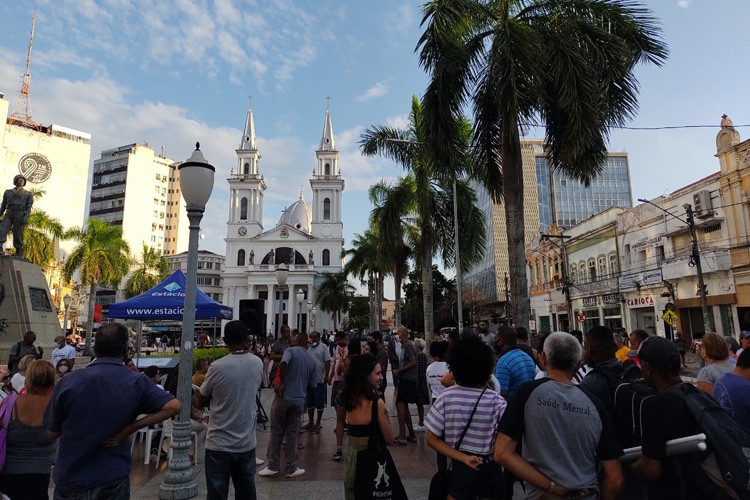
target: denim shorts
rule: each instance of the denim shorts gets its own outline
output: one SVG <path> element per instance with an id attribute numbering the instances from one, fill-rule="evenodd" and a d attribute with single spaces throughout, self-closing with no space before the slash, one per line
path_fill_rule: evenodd
<path id="1" fill-rule="evenodd" d="M 308 388 L 306 396 L 306 409 L 312 409 L 322 410 L 325 408 L 327 401 L 327 387 L 325 383 L 320 383 L 314 388 Z"/>

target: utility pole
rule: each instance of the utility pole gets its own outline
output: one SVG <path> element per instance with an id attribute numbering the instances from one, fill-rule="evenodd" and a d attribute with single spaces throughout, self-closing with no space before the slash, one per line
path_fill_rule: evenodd
<path id="1" fill-rule="evenodd" d="M 504 275 L 505 298 L 506 306 L 506 321 L 509 321 L 508 327 L 511 324 L 515 324 L 514 318 L 512 315 L 512 309 L 510 301 L 509 279 L 508 278 L 507 271 Z"/>
<path id="2" fill-rule="evenodd" d="M 570 295 L 570 285 L 567 272 L 568 267 L 567 260 L 567 253 L 565 248 L 564 239 L 572 236 L 566 235 L 541 234 L 540 236 L 546 239 L 560 250 L 562 259 L 562 266 L 561 273 L 563 284 L 563 291 L 566 303 L 566 310 L 568 318 L 568 329 L 570 330 L 573 323 L 573 318 Z M 557 238 L 561 239 L 561 246 L 553 242 L 550 238 Z"/>
<path id="3" fill-rule="evenodd" d="M 458 324 L 458 330 L 460 333 L 463 329 L 462 280 L 462 275 L 460 265 L 459 238 L 458 218 L 457 197 L 457 179 L 454 177 L 453 184 L 453 204 L 454 226 L 455 265 L 456 277 L 457 302 Z"/>
<path id="4" fill-rule="evenodd" d="M 691 204 L 687 203 L 682 206 L 686 211 L 688 226 L 692 242 L 691 263 L 695 265 L 697 273 L 698 286 L 698 290 L 700 298 L 704 325 L 704 334 L 708 333 L 712 331 L 711 322 L 708 309 L 707 301 L 701 262 L 693 211 Z"/>

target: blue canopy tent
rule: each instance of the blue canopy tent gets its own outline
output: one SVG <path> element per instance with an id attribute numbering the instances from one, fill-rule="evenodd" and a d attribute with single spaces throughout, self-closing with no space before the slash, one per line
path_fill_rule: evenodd
<path id="1" fill-rule="evenodd" d="M 137 296 L 119 303 L 114 303 L 109 306 L 108 316 L 112 318 L 133 319 L 139 320 L 136 352 L 139 359 L 141 351 L 142 321 L 147 320 L 182 320 L 184 307 L 186 283 L 186 277 L 182 271 L 178 269 L 160 284 Z M 222 304 L 210 298 L 201 289 L 196 289 L 196 319 L 224 319 L 231 320 L 233 311 L 231 307 Z"/>
<path id="2" fill-rule="evenodd" d="M 119 303 L 114 303 L 109 306 L 108 317 L 113 318 L 148 320 L 181 320 L 183 316 L 183 311 L 185 296 L 186 278 L 183 272 L 178 269 L 163 282 L 151 289 L 137 296 Z M 196 289 L 196 319 L 232 319 L 232 308 L 224 305 L 212 299 L 199 289 Z"/>

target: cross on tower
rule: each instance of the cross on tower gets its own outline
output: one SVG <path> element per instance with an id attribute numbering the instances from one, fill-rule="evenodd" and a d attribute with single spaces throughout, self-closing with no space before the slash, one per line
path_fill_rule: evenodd
<path id="1" fill-rule="evenodd" d="M 251 109 L 252 105 L 252 98 L 253 96 L 251 95 L 246 96 L 248 97 L 249 101 L 249 106 Z"/>
<path id="2" fill-rule="evenodd" d="M 326 96 L 327 104 L 327 110 L 331 109 L 330 108 L 330 99 L 331 99 L 330 95 L 328 95 Z"/>

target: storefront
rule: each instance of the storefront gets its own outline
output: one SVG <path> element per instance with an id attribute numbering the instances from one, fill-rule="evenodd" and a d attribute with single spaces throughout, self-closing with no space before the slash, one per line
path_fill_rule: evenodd
<path id="1" fill-rule="evenodd" d="M 649 295 L 626 299 L 626 305 L 628 309 L 630 330 L 634 330 L 639 329 L 644 330 L 651 335 L 657 335 L 656 318 L 656 313 L 653 296 Z"/>
<path id="2" fill-rule="evenodd" d="M 612 293 L 599 296 L 585 297 L 576 302 L 580 303 L 578 310 L 578 315 L 576 323 L 579 329 L 585 332 L 594 327 L 603 325 L 613 330 L 622 328 L 623 324 L 623 319 L 621 303 L 621 294 L 617 293 Z M 586 320 L 581 321 L 584 315 Z"/>
<path id="3" fill-rule="evenodd" d="M 736 294 L 723 294 L 721 295 L 707 295 L 707 299 L 709 319 L 712 330 L 722 336 L 730 336 L 737 337 L 737 316 L 740 311 L 736 311 Z M 675 301 L 678 317 L 678 330 L 684 334 L 689 334 L 691 338 L 700 338 L 705 334 L 704 319 L 699 297 L 685 299 L 679 299 Z"/>

